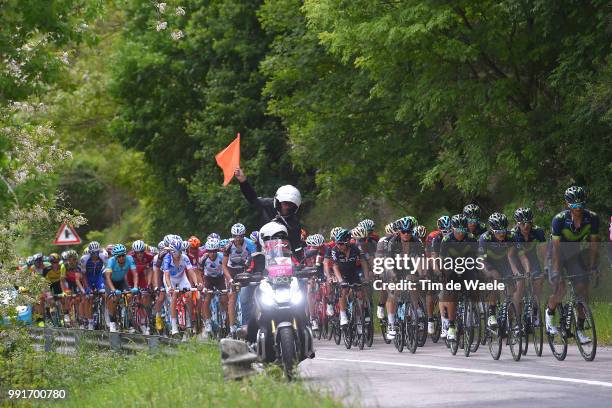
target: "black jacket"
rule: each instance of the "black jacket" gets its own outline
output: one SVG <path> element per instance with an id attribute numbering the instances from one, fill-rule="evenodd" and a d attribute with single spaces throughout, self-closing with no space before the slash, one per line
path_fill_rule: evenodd
<path id="1" fill-rule="evenodd" d="M 301 233 L 302 226 L 296 214 L 285 217 L 281 217 L 274 206 L 274 199 L 258 197 L 252 186 L 247 181 L 240 183 L 241 191 L 249 203 L 260 211 L 261 226 L 269 222 L 274 220 L 283 224 L 287 227 L 289 238 L 289 240 L 294 252 L 300 248 L 302 248 Z"/>

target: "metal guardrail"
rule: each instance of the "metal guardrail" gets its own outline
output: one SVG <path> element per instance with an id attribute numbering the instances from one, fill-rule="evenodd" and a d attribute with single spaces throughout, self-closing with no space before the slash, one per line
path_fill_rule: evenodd
<path id="1" fill-rule="evenodd" d="M 37 343 L 46 351 L 55 351 L 59 349 L 68 350 L 76 350 L 81 347 L 94 347 L 119 351 L 133 352 L 158 349 L 161 346 L 173 346 L 178 344 L 182 341 L 176 339 L 154 335 L 146 335 L 104 331 L 100 330 L 91 330 L 60 328 L 39 328 L 35 327 L 28 329 L 31 338 Z"/>

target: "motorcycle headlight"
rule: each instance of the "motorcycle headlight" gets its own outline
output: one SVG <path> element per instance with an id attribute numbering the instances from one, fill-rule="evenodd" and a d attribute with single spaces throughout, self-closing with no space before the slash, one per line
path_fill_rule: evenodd
<path id="1" fill-rule="evenodd" d="M 303 298 L 303 295 L 301 291 L 296 291 L 291 294 L 291 303 L 296 305 L 302 302 Z"/>
<path id="2" fill-rule="evenodd" d="M 259 294 L 259 298 L 262 304 L 266 306 L 273 306 L 275 302 L 274 297 L 274 292 L 272 288 L 268 282 L 266 281 L 262 281 L 259 287 L 260 292 Z"/>
<path id="3" fill-rule="evenodd" d="M 290 301 L 291 299 L 291 294 L 289 289 L 279 289 L 275 291 L 274 297 L 277 303 L 286 303 Z"/>

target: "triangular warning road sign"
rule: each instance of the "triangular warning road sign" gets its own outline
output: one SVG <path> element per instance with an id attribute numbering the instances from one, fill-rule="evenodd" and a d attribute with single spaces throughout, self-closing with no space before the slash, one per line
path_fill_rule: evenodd
<path id="1" fill-rule="evenodd" d="M 56 240 L 52 243 L 55 245 L 71 245 L 80 244 L 81 240 L 74 228 L 70 225 L 63 223 L 60 227 L 56 235 Z"/>

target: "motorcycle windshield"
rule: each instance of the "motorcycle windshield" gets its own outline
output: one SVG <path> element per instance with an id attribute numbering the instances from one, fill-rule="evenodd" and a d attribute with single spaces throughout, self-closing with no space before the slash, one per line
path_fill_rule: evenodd
<path id="1" fill-rule="evenodd" d="M 290 276 L 293 274 L 293 264 L 291 258 L 292 254 L 289 242 L 285 240 L 277 239 L 264 242 L 263 249 L 265 257 L 265 264 L 269 277 Z"/>

